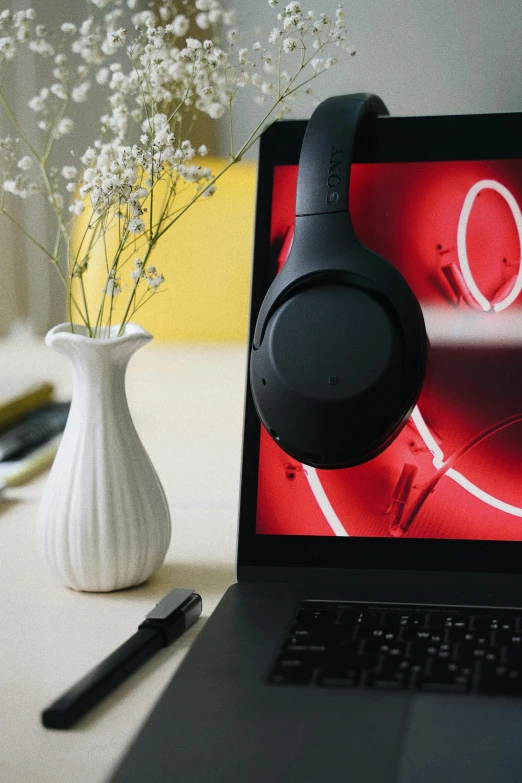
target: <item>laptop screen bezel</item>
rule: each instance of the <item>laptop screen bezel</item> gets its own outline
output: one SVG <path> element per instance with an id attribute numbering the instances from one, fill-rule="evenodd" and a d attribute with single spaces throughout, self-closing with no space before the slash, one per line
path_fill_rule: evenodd
<path id="1" fill-rule="evenodd" d="M 508 574 L 522 573 L 522 542 L 443 539 L 417 539 L 366 537 L 296 536 L 256 534 L 260 425 L 253 402 L 247 373 L 245 403 L 239 519 L 238 567 L 271 567 L 309 569 L 369 569 L 412 571 L 448 571 Z M 354 162 L 410 162 L 508 159 L 522 158 L 522 113 L 418 117 L 379 117 L 368 122 L 358 135 L 354 151 Z M 270 232 L 274 167 L 280 165 L 297 165 L 307 122 L 294 120 L 275 123 L 263 135 L 260 142 L 249 327 L 249 350 L 252 343 L 257 315 L 266 291 L 276 272 L 278 249 L 271 247 Z"/>

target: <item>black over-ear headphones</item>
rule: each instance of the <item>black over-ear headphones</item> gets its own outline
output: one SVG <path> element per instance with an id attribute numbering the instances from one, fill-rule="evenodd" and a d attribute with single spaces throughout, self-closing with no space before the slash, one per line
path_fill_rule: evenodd
<path id="1" fill-rule="evenodd" d="M 418 399 L 425 373 L 427 342 L 423 317 L 418 301 L 403 277 L 391 264 L 362 245 L 355 234 L 348 209 L 349 178 L 355 135 L 364 117 L 389 113 L 381 100 L 373 94 L 358 94 L 329 98 L 315 109 L 306 130 L 299 162 L 294 237 L 288 259 L 270 287 L 261 306 L 256 325 L 250 361 L 251 387 L 256 408 L 263 425 L 283 450 L 297 460 L 314 467 L 331 469 L 353 466 L 374 458 L 390 444 L 407 420 Z"/>

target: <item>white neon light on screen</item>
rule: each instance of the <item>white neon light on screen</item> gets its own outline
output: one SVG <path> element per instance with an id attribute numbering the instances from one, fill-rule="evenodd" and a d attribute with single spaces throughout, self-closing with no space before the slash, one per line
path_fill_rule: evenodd
<path id="1" fill-rule="evenodd" d="M 457 229 L 457 253 L 463 277 L 471 294 L 484 311 L 500 312 L 510 306 L 518 296 L 522 289 L 522 213 L 517 202 L 511 192 L 504 186 L 495 180 L 483 179 L 474 184 L 467 193 L 462 206 Z M 490 189 L 500 194 L 505 200 L 511 211 L 518 233 L 520 252 L 518 273 L 511 291 L 500 301 L 493 305 L 481 292 L 472 274 L 467 253 L 467 228 L 470 214 L 475 200 L 479 193 L 486 189 Z M 327 522 L 337 536 L 349 536 L 335 512 L 325 492 L 316 469 L 303 464 L 304 472 L 312 492 Z M 449 468 L 445 474 L 471 494 L 492 507 L 517 517 L 522 517 L 522 508 L 508 503 L 486 492 L 453 468 Z M 444 455 L 425 422 L 419 409 L 416 405 L 411 418 L 417 429 L 422 440 L 432 455 L 432 464 L 438 470 L 443 467 L 445 460 Z"/>
<path id="2" fill-rule="evenodd" d="M 315 468 L 303 464 L 303 470 L 311 489 L 320 509 L 329 525 L 337 536 L 349 536 L 334 510 L 328 498 Z"/>
<path id="3" fill-rule="evenodd" d="M 337 536 L 350 536 L 347 532 L 332 506 L 322 485 L 316 469 L 303 464 L 304 472 L 315 499 L 327 522 Z M 492 507 L 516 517 L 522 517 L 522 508 L 506 502 L 492 495 L 476 485 L 459 472 L 450 467 L 445 474 L 473 496 Z M 437 443 L 424 420 L 417 405 L 412 413 L 411 419 L 415 425 L 424 443 L 432 455 L 432 464 L 438 470 L 443 467 L 445 460 L 443 452 Z"/>
<path id="4" fill-rule="evenodd" d="M 467 253 L 467 229 L 469 218 L 475 199 L 482 190 L 488 189 L 496 191 L 503 197 L 510 209 L 518 232 L 520 252 L 522 257 L 522 214 L 518 204 L 511 192 L 504 186 L 494 180 L 485 179 L 479 181 L 472 186 L 465 197 L 460 214 L 457 231 L 457 251 L 463 277 L 471 294 L 484 311 L 490 311 L 499 312 L 505 309 L 514 302 L 522 289 L 522 264 L 519 257 L 519 267 L 517 276 L 512 289 L 502 300 L 493 305 L 481 292 L 472 274 Z"/>
<path id="5" fill-rule="evenodd" d="M 473 495 L 484 502 L 493 507 L 515 516 L 522 517 L 522 508 L 513 505 L 499 499 L 479 487 L 453 468 L 449 468 L 445 475 L 453 480 Z M 437 470 L 443 467 L 445 459 L 442 451 L 433 437 L 423 418 L 418 406 L 416 406 L 410 418 L 415 425 L 423 441 L 433 457 L 433 465 Z"/>

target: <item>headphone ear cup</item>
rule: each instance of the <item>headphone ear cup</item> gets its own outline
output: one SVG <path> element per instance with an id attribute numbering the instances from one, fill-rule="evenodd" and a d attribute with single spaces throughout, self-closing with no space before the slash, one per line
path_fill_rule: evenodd
<path id="1" fill-rule="evenodd" d="M 314 277 L 314 283 L 301 286 L 280 304 L 268 321 L 262 342 L 251 356 L 251 386 L 258 415 L 274 440 L 295 459 L 319 468 L 340 468 L 360 464 L 377 455 L 391 442 L 406 421 L 418 398 L 421 383 L 407 376 L 403 368 L 404 349 L 400 327 L 392 307 L 378 294 L 352 284 L 334 283 L 321 275 Z"/>

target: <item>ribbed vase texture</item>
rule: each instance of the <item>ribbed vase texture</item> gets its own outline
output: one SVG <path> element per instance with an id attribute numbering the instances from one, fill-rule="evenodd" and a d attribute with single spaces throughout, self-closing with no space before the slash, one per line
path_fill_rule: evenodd
<path id="1" fill-rule="evenodd" d="M 38 546 L 55 575 L 67 586 L 82 591 L 110 591 L 142 583 L 162 565 L 170 542 L 171 528 L 169 509 L 161 483 L 135 429 L 128 406 L 125 388 L 125 375 L 128 362 L 135 351 L 153 338 L 138 325 L 127 324 L 121 336 L 117 337 L 119 326 L 114 326 L 99 339 L 87 338 L 85 328 L 76 326 L 73 334 L 69 323 L 54 327 L 46 336 L 46 344 L 68 357 L 73 370 L 73 395 L 68 421 L 40 503 L 37 526 Z"/>

